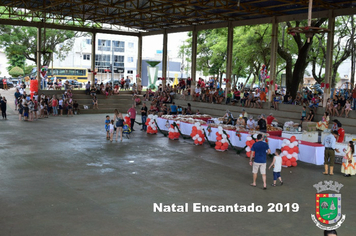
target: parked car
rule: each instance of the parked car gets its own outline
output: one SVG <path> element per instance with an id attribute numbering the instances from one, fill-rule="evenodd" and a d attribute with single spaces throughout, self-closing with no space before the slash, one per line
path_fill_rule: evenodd
<path id="1" fill-rule="evenodd" d="M 112 83 L 111 79 L 107 79 L 103 81 L 104 86 L 106 83 L 112 84 L 110 83 Z M 115 87 L 116 84 L 120 85 L 120 81 L 116 79 L 115 78 L 113 82 Z"/>
<path id="2" fill-rule="evenodd" d="M 62 87 L 66 86 L 64 85 L 66 82 L 66 81 L 70 82 L 69 83 L 72 87 L 73 88 L 82 88 L 83 86 L 84 85 L 80 82 L 79 82 L 76 80 L 69 79 L 69 80 L 62 80 Z"/>
<path id="3" fill-rule="evenodd" d="M 13 88 L 14 86 L 14 85 L 8 78 L 7 81 L 7 87 L 9 88 Z M 3 89 L 3 77 L 1 77 L 0 80 L 0 88 Z"/>
<path id="4" fill-rule="evenodd" d="M 168 85 L 172 86 L 173 85 L 173 81 L 171 80 L 166 80 L 166 85 Z M 163 80 L 157 80 L 155 84 L 156 86 L 157 87 L 164 82 L 161 81 Z"/>

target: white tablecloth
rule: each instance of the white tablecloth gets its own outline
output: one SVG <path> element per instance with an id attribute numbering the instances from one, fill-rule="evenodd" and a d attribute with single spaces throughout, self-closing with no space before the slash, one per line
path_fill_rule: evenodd
<path id="1" fill-rule="evenodd" d="M 299 144 L 299 148 L 300 152 L 298 156 L 299 160 L 304 162 L 311 163 L 317 165 L 323 165 L 324 161 L 324 150 L 325 150 L 324 146 L 308 144 L 309 143 L 303 144 Z M 247 133 L 241 133 L 241 142 L 236 135 L 235 131 L 231 131 L 227 130 L 226 133 L 230 135 L 230 140 L 232 145 L 240 148 L 245 147 L 246 143 L 246 139 L 251 135 Z M 284 138 L 274 137 L 270 135 L 268 144 L 272 153 L 274 153 L 277 148 L 281 148 L 282 143 Z M 180 125 L 180 129 L 183 135 L 190 135 L 194 124 L 186 123 L 182 122 Z M 216 133 L 218 130 L 218 128 L 212 128 L 212 131 L 209 136 L 207 129 L 208 125 L 203 125 L 203 126 L 210 142 L 216 142 Z M 167 119 L 157 118 L 157 123 L 160 129 L 163 130 L 168 131 L 168 128 L 166 126 Z M 173 124 L 173 120 L 168 120 L 169 124 Z"/>

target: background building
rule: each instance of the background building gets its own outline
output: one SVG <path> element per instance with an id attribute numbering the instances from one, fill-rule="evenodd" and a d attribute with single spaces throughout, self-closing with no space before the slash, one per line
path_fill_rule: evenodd
<path id="1" fill-rule="evenodd" d="M 107 79 L 111 79 L 112 75 L 112 64 L 113 62 L 114 74 L 114 79 L 120 79 L 118 78 L 129 76 L 130 79 L 135 80 L 136 76 L 137 57 L 138 47 L 137 49 L 138 41 L 137 37 L 118 35 L 97 34 L 96 39 L 96 49 L 95 64 L 97 71 L 96 78 L 100 81 Z M 60 55 L 54 55 L 53 67 L 82 67 L 90 70 L 92 57 L 91 36 L 76 38 L 72 49 L 65 58 L 64 60 L 60 60 Z"/>

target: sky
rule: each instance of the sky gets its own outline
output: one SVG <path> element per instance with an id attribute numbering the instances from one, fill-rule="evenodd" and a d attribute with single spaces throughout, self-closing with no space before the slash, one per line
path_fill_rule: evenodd
<path id="1" fill-rule="evenodd" d="M 155 52 L 158 50 L 163 50 L 163 35 L 157 35 L 153 36 L 147 36 L 143 37 L 142 45 L 143 47 L 143 58 L 154 58 L 157 53 Z M 182 61 L 178 57 L 179 48 L 188 37 L 188 35 L 187 37 L 188 32 L 180 32 L 182 33 L 178 33 L 168 34 L 168 55 L 170 59 L 170 60 L 177 61 Z"/>

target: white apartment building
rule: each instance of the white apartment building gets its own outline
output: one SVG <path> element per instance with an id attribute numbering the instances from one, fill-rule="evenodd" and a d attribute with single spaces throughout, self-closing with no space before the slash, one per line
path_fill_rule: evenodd
<path id="1" fill-rule="evenodd" d="M 138 48 L 138 38 L 133 36 L 100 34 L 96 34 L 96 50 L 95 63 L 97 71 L 96 78 L 100 81 L 111 78 L 112 63 L 113 63 L 114 73 L 114 79 L 129 76 L 134 82 L 136 78 L 136 72 Z M 91 44 L 92 39 L 90 35 L 85 37 L 76 38 L 73 47 L 64 60 L 60 60 L 58 55 L 54 55 L 53 67 L 78 67 L 91 69 L 92 53 L 91 55 L 92 48 Z"/>

